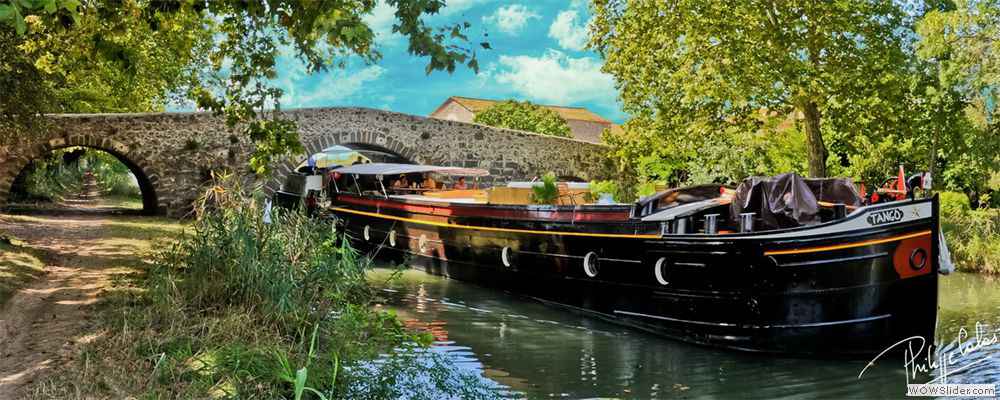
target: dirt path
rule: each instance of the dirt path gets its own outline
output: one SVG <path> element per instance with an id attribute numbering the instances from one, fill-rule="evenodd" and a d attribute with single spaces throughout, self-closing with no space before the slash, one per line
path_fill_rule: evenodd
<path id="1" fill-rule="evenodd" d="M 91 321 L 94 314 L 94 306 L 102 292 L 109 288 L 115 276 L 133 271 L 127 264 L 135 264 L 136 254 L 142 245 L 125 238 L 115 239 L 110 226 L 114 220 L 122 217 L 81 207 L 59 210 L 50 210 L 43 213 L 23 215 L 0 214 L 0 230 L 8 232 L 28 243 L 32 247 L 41 249 L 48 253 L 44 275 L 28 287 L 22 289 L 0 308 L 0 399 L 16 398 L 26 392 L 31 383 L 37 381 L 58 366 L 71 360 L 76 356 L 79 346 L 96 338 Z"/>

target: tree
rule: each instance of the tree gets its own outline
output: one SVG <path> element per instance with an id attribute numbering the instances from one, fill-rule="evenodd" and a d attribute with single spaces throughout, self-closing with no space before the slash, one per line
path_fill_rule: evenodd
<path id="1" fill-rule="evenodd" d="M 932 10 L 918 22 L 917 31 L 921 38 L 917 47 L 917 54 L 940 65 L 939 78 L 943 86 L 959 88 L 965 96 L 964 100 L 973 108 L 968 111 L 976 113 L 975 117 L 983 126 L 995 124 L 995 118 L 1000 112 L 993 106 L 1000 97 L 1000 22 L 1000 0 L 958 0 L 954 6 L 944 10 Z"/>
<path id="2" fill-rule="evenodd" d="M 79 87 L 68 75 L 75 72 L 82 77 L 91 64 L 70 65 L 65 74 L 37 69 L 53 54 L 85 55 L 90 42 L 103 57 L 95 60 L 111 76 L 155 70 L 161 60 L 133 56 L 146 50 L 163 51 L 170 65 L 181 63 L 184 68 L 171 68 L 162 80 L 145 86 L 141 93 L 151 106 L 162 105 L 163 91 L 175 91 L 224 117 L 230 126 L 242 129 L 256 145 L 250 167 L 263 174 L 275 157 L 303 151 L 294 121 L 283 118 L 279 112 L 282 91 L 269 82 L 277 75 L 277 58 L 282 51 L 291 51 L 313 71 L 344 66 L 348 58 L 354 57 L 371 64 L 380 58 L 372 31 L 362 19 L 375 8 L 376 0 L 322 1 L 267 0 L 258 1 L 228 0 L 205 1 L 197 0 L 164 1 L 144 0 L 105 3 L 70 0 L 17 0 L 0 6 L 0 35 L 21 42 L 0 47 L 20 51 L 16 65 L 20 79 L 7 79 L 3 84 L 12 86 L 10 93 L 29 94 L 34 87 Z M 413 55 L 428 58 L 426 73 L 441 70 L 451 72 L 460 64 L 478 71 L 478 61 L 465 33 L 468 22 L 432 28 L 425 23 L 423 16 L 437 14 L 445 5 L 445 0 L 385 0 L 396 10 L 393 31 L 409 39 L 408 51 Z M 6 123 L 16 129 L 39 113 L 68 111 L 51 106 L 51 101 L 37 101 L 24 108 L 18 101 L 3 102 L 0 113 Z M 74 52 L 45 40 L 50 37 L 81 38 Z M 171 33 L 164 43 L 143 40 L 149 34 L 160 34 L 165 30 Z M 98 105 L 93 111 L 121 111 L 116 107 Z M 110 41 L 102 40 L 115 35 L 127 36 L 128 40 Z M 178 30 L 168 21 L 185 21 L 184 29 Z M 120 17 L 127 23 L 115 23 Z M 86 59 L 74 56 L 74 62 Z M 104 63 L 109 58 L 118 62 Z"/>
<path id="3" fill-rule="evenodd" d="M 562 137 L 572 137 L 569 126 L 555 111 L 526 101 L 520 102 L 513 100 L 507 100 L 496 104 L 476 114 L 473 122 L 495 127 L 521 130 Z"/>
<path id="4" fill-rule="evenodd" d="M 92 112 L 133 112 L 162 111 L 168 95 L 189 79 L 192 65 L 200 49 L 211 38 L 200 29 L 200 19 L 185 15 L 167 15 L 141 8 L 130 2 L 123 2 L 117 8 L 96 4 L 85 13 L 77 13 L 79 2 L 60 1 L 61 7 L 75 4 L 70 12 L 64 7 L 47 14 L 43 4 L 40 10 L 46 17 L 20 15 L 31 10 L 23 7 L 33 2 L 16 2 L 0 5 L 0 26 L 0 49 L 4 55 L 0 62 L 0 91 L 5 94 L 0 101 L 0 134 L 31 134 L 39 113 Z"/>
<path id="5" fill-rule="evenodd" d="M 770 117 L 800 116 L 808 154 L 808 169 L 810 176 L 826 176 L 828 151 L 822 133 L 828 122 L 823 112 L 840 104 L 865 104 L 878 109 L 901 94 L 906 56 L 903 47 L 907 14 L 895 3 L 881 0 L 838 1 L 777 1 L 761 0 L 738 2 L 690 0 L 641 0 L 625 2 L 620 0 L 595 0 L 593 6 L 595 15 L 591 29 L 591 44 L 606 60 L 603 70 L 616 78 L 626 112 L 652 121 L 671 136 L 689 136 L 734 129 L 746 133 L 768 128 Z"/>
<path id="6" fill-rule="evenodd" d="M 916 46 L 918 56 L 925 62 L 935 66 L 937 85 L 941 90 L 935 92 L 931 98 L 936 99 L 947 95 L 953 105 L 955 122 L 963 127 L 962 135 L 942 139 L 945 143 L 936 147 L 934 157 L 942 157 L 948 168 L 942 174 L 947 187 L 952 190 L 963 190 L 975 199 L 986 190 L 1000 190 L 993 178 L 1000 173 L 1000 152 L 995 151 L 1000 145 L 1000 124 L 996 123 L 1000 112 L 996 106 L 1000 96 L 1000 37 L 1000 0 L 959 0 L 937 9 L 929 10 L 917 24 L 916 30 L 920 38 Z M 940 154 L 950 149 L 955 154 Z"/>

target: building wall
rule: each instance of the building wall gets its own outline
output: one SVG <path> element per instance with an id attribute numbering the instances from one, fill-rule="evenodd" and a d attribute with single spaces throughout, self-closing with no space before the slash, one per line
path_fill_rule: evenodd
<path id="1" fill-rule="evenodd" d="M 449 100 L 447 105 L 429 116 L 429 117 L 459 122 L 472 123 L 475 115 L 467 109 L 454 101 Z"/>

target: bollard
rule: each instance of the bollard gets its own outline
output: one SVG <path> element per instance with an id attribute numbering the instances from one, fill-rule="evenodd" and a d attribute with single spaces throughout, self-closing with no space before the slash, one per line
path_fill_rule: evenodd
<path id="1" fill-rule="evenodd" d="M 690 224 L 690 217 L 684 217 L 678 219 L 674 221 L 674 226 L 673 233 L 678 234 L 683 234 L 688 233 L 688 227 Z"/>
<path id="2" fill-rule="evenodd" d="M 704 233 L 712 235 L 717 234 L 718 230 L 717 224 L 718 216 L 721 214 L 705 214 L 704 217 Z"/>
<path id="3" fill-rule="evenodd" d="M 741 213 L 740 216 L 740 225 L 739 223 L 740 232 L 752 232 L 754 227 L 754 222 L 753 217 L 757 213 L 751 212 L 749 213 Z"/>
<path id="4" fill-rule="evenodd" d="M 846 210 L 846 205 L 844 204 L 838 203 L 833 206 L 834 220 L 837 220 L 845 218 L 847 214 Z"/>

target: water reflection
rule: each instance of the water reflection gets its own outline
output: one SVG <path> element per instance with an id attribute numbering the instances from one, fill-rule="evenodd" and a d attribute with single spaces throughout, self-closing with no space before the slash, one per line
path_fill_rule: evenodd
<path id="1" fill-rule="evenodd" d="M 719 350 L 677 342 L 539 304 L 515 295 L 429 275 L 418 271 L 406 271 L 395 280 L 386 280 L 393 273 L 388 270 L 377 270 L 371 275 L 382 291 L 386 307 L 394 308 L 407 325 L 432 332 L 436 341 L 432 351 L 454 357 L 462 367 L 476 371 L 522 396 L 532 397 L 711 398 L 902 398 L 907 378 L 900 355 L 886 359 L 869 369 L 859 381 L 858 375 L 868 360 L 815 360 L 772 357 Z M 992 290 L 993 284 L 980 276 L 956 274 L 942 279 L 938 336 L 953 337 L 960 326 L 978 321 L 996 327 L 1000 319 L 1000 291 Z M 973 353 L 986 360 L 961 371 L 955 371 L 949 378 L 952 383 L 996 383 L 1000 369 L 998 345 L 994 344 Z M 931 379 L 924 375 L 917 375 L 918 383 Z"/>
<path id="2" fill-rule="evenodd" d="M 995 277 L 960 273 L 942 278 L 940 286 L 937 338 L 938 350 L 938 366 L 933 375 L 937 382 L 981 384 L 987 383 L 1000 384 L 1000 312 L 1000 291 L 997 285 L 998 281 Z"/>

